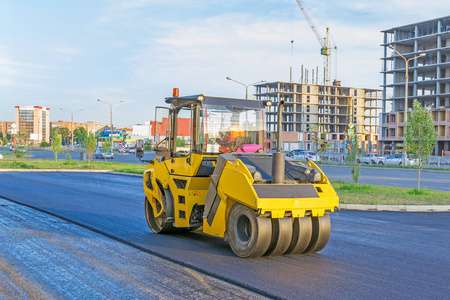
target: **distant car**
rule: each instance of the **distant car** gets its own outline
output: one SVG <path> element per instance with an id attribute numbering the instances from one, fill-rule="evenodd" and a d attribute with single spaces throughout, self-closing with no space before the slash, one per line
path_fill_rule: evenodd
<path id="1" fill-rule="evenodd" d="M 386 158 L 387 157 L 377 154 L 369 153 L 364 156 L 360 158 L 357 159 L 358 164 L 359 163 L 372 164 L 378 164 L 383 165 Z"/>
<path id="2" fill-rule="evenodd" d="M 110 151 L 106 152 L 108 153 L 104 153 L 100 150 L 97 150 L 94 155 L 95 158 L 98 159 L 113 159 L 114 157 L 113 153 Z"/>
<path id="3" fill-rule="evenodd" d="M 319 154 L 318 156 L 315 152 L 304 150 L 300 150 L 299 149 L 291 151 L 289 155 L 294 159 L 296 160 L 305 161 L 311 160 L 312 161 L 319 161 L 320 159 Z"/>
<path id="4" fill-rule="evenodd" d="M 387 158 L 385 160 L 385 164 L 388 165 L 402 165 L 403 163 L 404 154 L 402 153 L 396 153 L 398 154 L 394 154 L 387 156 Z M 405 165 L 416 165 L 418 160 L 411 155 L 408 155 L 407 158 L 406 162 L 407 164 Z"/>
<path id="5" fill-rule="evenodd" d="M 108 159 L 113 159 L 114 157 L 113 153 L 111 152 L 113 151 L 109 151 L 106 153 L 104 153 L 102 158 L 106 159 L 110 158 Z"/>
<path id="6" fill-rule="evenodd" d="M 103 158 L 103 156 L 102 147 L 101 149 L 100 147 L 96 149 L 93 155 L 95 159 Z"/>
<path id="7" fill-rule="evenodd" d="M 136 148 L 134 147 L 130 147 L 129 149 L 129 153 L 136 153 Z"/>

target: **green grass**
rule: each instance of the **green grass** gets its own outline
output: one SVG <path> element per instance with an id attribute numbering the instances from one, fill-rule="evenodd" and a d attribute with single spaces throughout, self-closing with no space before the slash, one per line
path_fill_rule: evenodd
<path id="1" fill-rule="evenodd" d="M 139 174 L 143 174 L 146 165 L 139 164 L 135 164 L 111 162 L 101 162 L 91 161 L 93 162 L 75 160 L 59 159 L 58 161 L 45 159 L 36 160 L 32 159 L 2 159 L 0 162 L 0 169 L 66 169 L 71 170 L 75 169 L 88 170 L 107 170 L 111 171 L 132 173 Z"/>
<path id="2" fill-rule="evenodd" d="M 426 189 L 420 189 L 420 190 L 408 188 L 379 186 L 364 184 L 358 184 L 355 186 L 351 183 L 341 180 L 331 182 L 340 198 L 340 203 L 347 204 L 361 204 L 384 205 L 450 205 L 450 193 L 448 192 L 438 191 Z"/>

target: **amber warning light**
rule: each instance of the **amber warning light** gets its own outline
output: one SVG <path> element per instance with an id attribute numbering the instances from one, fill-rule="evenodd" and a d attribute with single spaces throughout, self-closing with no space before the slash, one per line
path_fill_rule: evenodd
<path id="1" fill-rule="evenodd" d="M 173 88 L 173 97 L 179 97 L 179 89 L 177 88 Z"/>

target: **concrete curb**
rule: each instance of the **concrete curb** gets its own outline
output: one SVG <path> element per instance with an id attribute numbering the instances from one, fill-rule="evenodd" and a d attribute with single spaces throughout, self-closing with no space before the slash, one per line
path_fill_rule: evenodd
<path id="1" fill-rule="evenodd" d="M 372 205 L 350 204 L 340 204 L 339 209 L 346 210 L 350 210 L 373 211 L 382 211 L 403 212 L 450 212 L 450 205 Z"/>

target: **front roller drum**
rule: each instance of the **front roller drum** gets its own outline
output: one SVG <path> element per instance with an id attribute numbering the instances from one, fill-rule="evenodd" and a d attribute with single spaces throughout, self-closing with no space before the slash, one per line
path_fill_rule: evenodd
<path id="1" fill-rule="evenodd" d="M 267 252 L 266 255 L 271 256 L 276 256 L 284 254 L 290 246 L 293 235 L 293 223 L 291 218 L 272 218 L 272 234 L 271 243 Z"/>
<path id="2" fill-rule="evenodd" d="M 232 207 L 229 214 L 227 224 L 227 231 L 229 243 L 232 250 L 237 256 L 245 258 L 252 257 L 259 257 L 265 254 L 268 249 L 269 248 L 272 236 L 272 223 L 271 218 L 257 217 L 254 210 L 239 203 L 235 203 Z"/>
<path id="3" fill-rule="evenodd" d="M 300 254 L 304 252 L 309 245 L 311 241 L 312 231 L 312 221 L 310 217 L 303 217 L 299 218 L 293 218 L 293 226 L 291 243 L 287 250 L 286 250 L 285 254 Z"/>
<path id="4" fill-rule="evenodd" d="M 311 217 L 312 221 L 312 231 L 311 240 L 308 246 L 303 253 L 313 253 L 317 252 L 321 250 L 325 247 L 328 242 L 330 235 L 331 228 L 330 217 L 329 215 L 325 215 L 320 217 Z"/>

